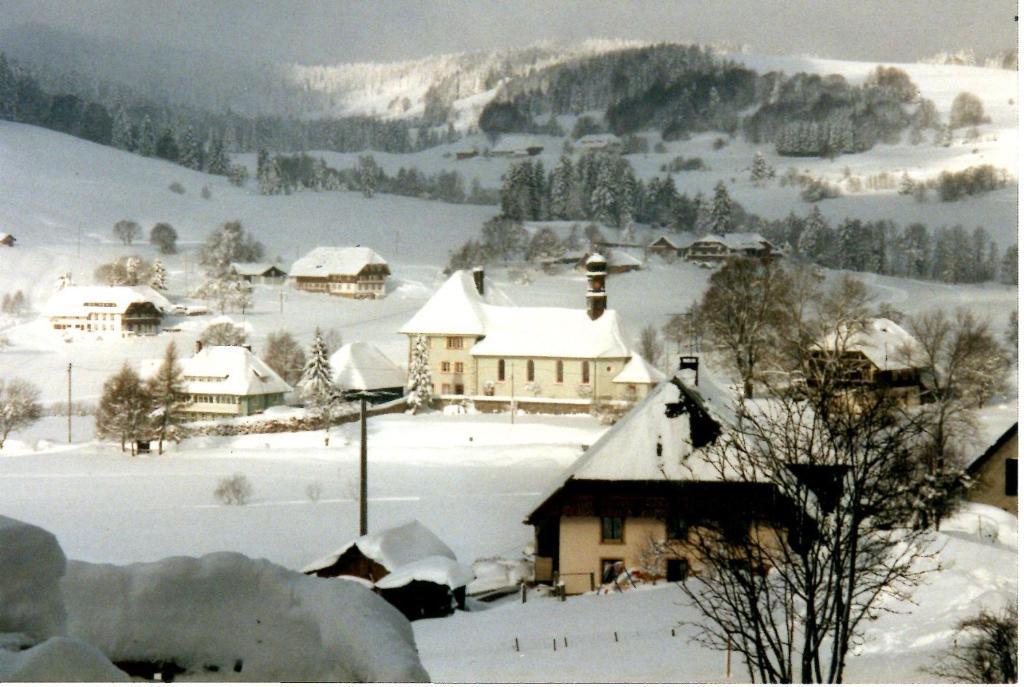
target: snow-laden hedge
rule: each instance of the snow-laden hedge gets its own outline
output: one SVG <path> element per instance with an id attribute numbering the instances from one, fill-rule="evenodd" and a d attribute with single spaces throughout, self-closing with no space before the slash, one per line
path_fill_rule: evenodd
<path id="1" fill-rule="evenodd" d="M 180 427 L 175 431 L 175 436 L 182 439 L 201 436 L 227 436 L 297 432 L 323 430 L 323 420 L 312 414 L 277 416 L 250 416 L 226 422 L 211 421 L 192 423 Z M 385 414 L 405 412 L 407 405 L 405 397 L 367 408 L 367 418 Z M 358 421 L 359 415 L 358 404 L 355 409 L 345 411 L 336 415 L 332 420 L 332 426 Z"/>

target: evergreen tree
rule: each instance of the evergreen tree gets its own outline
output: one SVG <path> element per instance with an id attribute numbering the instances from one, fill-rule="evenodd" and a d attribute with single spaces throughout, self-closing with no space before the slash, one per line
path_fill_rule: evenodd
<path id="1" fill-rule="evenodd" d="M 185 404 L 186 394 L 182 369 L 179 363 L 175 345 L 172 340 L 166 347 L 163 360 L 155 375 L 148 382 L 148 392 L 153 402 L 153 421 L 156 427 L 158 439 L 158 455 L 162 455 L 163 443 L 177 420 Z"/>
<path id="2" fill-rule="evenodd" d="M 318 327 L 315 332 L 314 339 L 299 382 L 300 394 L 307 409 L 321 418 L 325 432 L 325 446 L 329 444 L 329 430 L 335 407 L 340 401 L 340 392 L 335 385 L 326 344 Z"/>
<path id="3" fill-rule="evenodd" d="M 359 156 L 357 172 L 358 185 L 365 198 L 372 198 L 377 191 L 379 180 L 382 175 L 381 171 L 374 159 L 371 155 Z"/>
<path id="4" fill-rule="evenodd" d="M 774 171 L 769 166 L 762 153 L 759 150 L 755 155 L 751 168 L 750 179 L 757 186 L 762 187 L 768 180 L 774 176 Z"/>
<path id="5" fill-rule="evenodd" d="M 594 187 L 590 196 L 591 219 L 608 226 L 618 226 L 618 211 L 616 199 L 616 191 L 613 168 L 608 157 L 603 157 L 600 162 Z"/>
<path id="6" fill-rule="evenodd" d="M 111 145 L 122 150 L 133 151 L 136 147 L 131 123 L 126 114 L 124 108 L 119 108 L 116 113 L 113 124 L 111 140 Z"/>
<path id="7" fill-rule="evenodd" d="M 223 138 L 219 136 L 214 136 L 211 140 L 209 148 L 209 152 L 207 164 L 207 171 L 211 174 L 223 176 L 227 176 L 230 171 L 231 164 L 225 149 Z"/>
<path id="8" fill-rule="evenodd" d="M 731 232 L 733 228 L 732 213 L 732 202 L 723 181 L 719 181 L 715 187 L 715 194 L 712 203 L 710 218 L 710 231 L 715 234 L 722 235 Z"/>
<path id="9" fill-rule="evenodd" d="M 18 121 L 18 82 L 17 77 L 7 60 L 4 54 L 0 51 L 0 119 L 12 121 Z"/>
<path id="10" fill-rule="evenodd" d="M 1001 283 L 1009 285 L 1018 285 L 1018 248 L 1016 243 L 1006 248 L 1000 268 L 1000 279 Z"/>
<path id="11" fill-rule="evenodd" d="M 196 135 L 192 127 L 189 126 L 181 138 L 179 163 L 190 169 L 197 170 L 202 170 L 203 166 L 203 156 L 202 145 Z"/>
<path id="12" fill-rule="evenodd" d="M 155 155 L 163 159 L 173 162 L 178 162 L 180 157 L 179 147 L 173 133 L 169 128 L 165 128 L 156 143 L 155 150 Z"/>
<path id="13" fill-rule="evenodd" d="M 136 455 L 138 441 L 149 437 L 152 427 L 151 412 L 153 408 L 153 400 L 139 376 L 126 362 L 121 370 L 104 383 L 101 396 L 96 413 L 96 431 L 98 439 L 119 439 L 122 452 L 129 445 L 132 456 Z"/>
<path id="14" fill-rule="evenodd" d="M 827 223 L 818 206 L 814 204 L 805 222 L 797 244 L 797 250 L 800 255 L 811 260 L 819 260 L 825 253 L 828 229 Z"/>
<path id="15" fill-rule="evenodd" d="M 152 265 L 152 271 L 150 283 L 151 288 L 160 291 L 166 291 L 166 278 L 167 274 L 166 269 L 159 258 L 156 258 Z"/>
<path id="16" fill-rule="evenodd" d="M 433 388 L 430 371 L 429 356 L 426 339 L 423 335 L 417 335 L 413 342 L 412 358 L 409 372 L 408 395 L 408 412 L 414 414 L 419 411 L 430 407 L 433 395 Z"/>
<path id="17" fill-rule="evenodd" d="M 570 197 L 573 191 L 574 181 L 574 169 L 571 159 L 568 155 L 562 154 L 553 172 L 550 190 L 549 212 L 552 219 L 561 220 L 576 219 L 569 214 L 570 202 Z"/>
<path id="18" fill-rule="evenodd" d="M 157 145 L 157 139 L 155 129 L 151 120 L 146 114 L 142 124 L 137 145 L 137 151 L 144 156 L 149 157 L 156 155 Z"/>

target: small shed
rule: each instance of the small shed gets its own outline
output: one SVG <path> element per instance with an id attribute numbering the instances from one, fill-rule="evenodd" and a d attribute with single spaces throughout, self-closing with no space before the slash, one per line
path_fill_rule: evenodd
<path id="1" fill-rule="evenodd" d="M 621 372 L 612 379 L 613 384 L 621 384 L 627 387 L 627 397 L 642 398 L 652 391 L 656 386 L 667 379 L 666 375 L 656 368 L 641 356 L 638 352 L 634 351 L 631 358 Z"/>
<path id="2" fill-rule="evenodd" d="M 15 238 L 12 234 L 0 232 L 0 245 L 8 247 L 13 247 L 16 242 Z"/>
<path id="3" fill-rule="evenodd" d="M 380 403 L 396 399 L 404 395 L 406 376 L 402 370 L 373 345 L 365 342 L 354 342 L 343 346 L 331 356 L 330 362 L 334 375 L 333 381 L 348 399 L 358 396 L 360 392 L 371 392 L 373 396 L 370 403 Z"/>
<path id="4" fill-rule="evenodd" d="M 275 265 L 267 263 L 233 262 L 230 266 L 230 271 L 238 276 L 244 281 L 254 284 L 277 285 L 283 284 L 288 274 L 283 270 Z"/>
<path id="5" fill-rule="evenodd" d="M 465 608 L 465 587 L 474 577 L 470 568 L 456 561 L 454 553 L 433 532 L 415 520 L 402 525 L 360 537 L 345 545 L 335 552 L 305 567 L 303 573 L 329 578 L 359 577 L 370 581 L 381 596 L 390 602 L 411 620 L 449 615 L 457 608 Z"/>

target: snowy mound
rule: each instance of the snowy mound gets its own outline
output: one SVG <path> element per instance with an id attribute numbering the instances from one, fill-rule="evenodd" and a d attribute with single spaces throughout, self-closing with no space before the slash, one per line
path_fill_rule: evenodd
<path id="1" fill-rule="evenodd" d="M 123 567 L 72 562 L 63 581 L 70 634 L 95 646 L 114 661 L 171 662 L 199 679 L 239 679 L 247 681 L 424 681 L 430 679 L 420 664 L 410 625 L 400 612 L 365 588 L 354 583 L 306 576 L 263 560 L 253 560 L 236 553 L 216 553 L 199 558 L 177 557 Z"/>
<path id="2" fill-rule="evenodd" d="M 65 573 L 66 559 L 54 535 L 38 527 L 15 520 L 0 516 L 0 633 L 21 633 L 34 643 L 55 635 L 63 634 L 65 623 L 65 613 L 60 594 L 60 579 Z"/>
<path id="3" fill-rule="evenodd" d="M 97 649 L 79 641 L 61 637 L 55 637 L 22 652 L 0 650 L 0 682 L 127 682 L 130 677 L 115 666 Z"/>

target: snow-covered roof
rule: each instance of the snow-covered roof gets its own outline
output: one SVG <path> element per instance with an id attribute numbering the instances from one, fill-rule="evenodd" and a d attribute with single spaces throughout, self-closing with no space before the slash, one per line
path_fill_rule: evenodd
<path id="1" fill-rule="evenodd" d="M 616 135 L 609 133 L 605 133 L 601 134 L 592 134 L 586 135 L 577 140 L 578 144 L 585 147 L 590 146 L 605 146 L 620 143 L 620 139 Z"/>
<path id="2" fill-rule="evenodd" d="M 538 147 L 543 148 L 543 144 L 528 136 L 509 134 L 504 134 L 499 141 L 490 151 L 497 154 L 513 152 L 530 148 Z"/>
<path id="3" fill-rule="evenodd" d="M 471 274 L 457 270 L 412 319 L 400 329 L 400 333 L 446 334 L 484 336 L 471 350 L 472 355 L 493 355 L 580 358 L 628 358 L 632 354 L 623 337 L 618 316 L 614 310 L 607 310 L 596 320 L 591 320 L 584 309 L 545 307 L 522 307 L 491 305 L 477 292 Z"/>
<path id="4" fill-rule="evenodd" d="M 311 573 L 334 565 L 352 546 L 356 546 L 363 555 L 379 564 L 390 572 L 396 571 L 406 565 L 428 557 L 439 556 L 454 560 L 456 555 L 433 532 L 415 519 L 402 525 L 363 536 L 349 542 L 335 552 L 306 566 L 302 572 Z"/>
<path id="5" fill-rule="evenodd" d="M 272 369 L 244 346 L 206 346 L 192 357 L 180 361 L 186 392 L 193 394 L 218 394 L 244 396 L 291 392 L 292 388 Z M 155 374 L 162 362 L 158 359 L 142 360 L 141 376 L 148 378 Z"/>
<path id="6" fill-rule="evenodd" d="M 446 586 L 453 590 L 463 587 L 472 582 L 475 577 L 472 568 L 446 556 L 433 555 L 409 563 L 398 568 L 376 582 L 376 587 L 383 589 L 396 588 L 401 587 L 413 581 L 424 581 Z"/>
<path id="7" fill-rule="evenodd" d="M 0 232 L 0 242 L 1 242 L 9 238 L 15 238 L 11 234 L 4 232 Z"/>
<path id="8" fill-rule="evenodd" d="M 621 249 L 610 249 L 607 254 L 607 264 L 612 267 L 633 266 L 643 266 L 643 261 Z"/>
<path id="9" fill-rule="evenodd" d="M 616 383 L 641 384 L 654 384 L 662 382 L 667 379 L 666 375 L 654 367 L 637 352 L 634 351 L 630 360 L 620 373 L 614 377 L 612 381 Z"/>
<path id="10" fill-rule="evenodd" d="M 279 267 L 270 263 L 246 262 L 232 262 L 230 266 L 236 274 L 244 276 L 261 276 L 273 269 L 284 271 Z"/>
<path id="11" fill-rule="evenodd" d="M 327 277 L 331 275 L 357 275 L 366 265 L 382 265 L 387 266 L 387 262 L 371 248 L 365 247 L 325 247 L 321 246 L 314 249 L 294 262 L 290 271 L 291 277 Z"/>
<path id="12" fill-rule="evenodd" d="M 923 350 L 919 342 L 909 333 L 898 324 L 887 318 L 875 318 L 867 321 L 862 331 L 851 334 L 843 327 L 826 335 L 815 347 L 822 350 L 834 350 L 841 345 L 847 351 L 860 351 L 880 370 L 905 369 L 922 363 Z"/>
<path id="13" fill-rule="evenodd" d="M 674 249 L 678 250 L 678 245 L 668 237 L 663 234 L 649 244 L 648 243 L 648 247 L 655 247 L 663 245 L 667 246 Z"/>
<path id="14" fill-rule="evenodd" d="M 404 387 L 407 378 L 402 370 L 373 345 L 365 342 L 354 342 L 343 346 L 330 357 L 330 362 L 335 384 L 342 390 L 366 390 Z"/>
<path id="15" fill-rule="evenodd" d="M 734 250 L 757 249 L 759 250 L 764 248 L 766 244 L 771 245 L 763 236 L 758 233 L 748 232 L 733 232 L 724 234 L 708 234 L 698 239 L 694 244 L 705 243 L 716 243 L 724 245 L 728 248 Z"/>
<path id="16" fill-rule="evenodd" d="M 43 314 L 48 317 L 75 316 L 83 317 L 92 312 L 118 313 L 123 314 L 132 303 L 150 302 L 159 310 L 166 312 L 172 310 L 172 304 L 164 296 L 147 286 L 96 286 L 68 286 L 55 293 L 44 307 Z"/>

